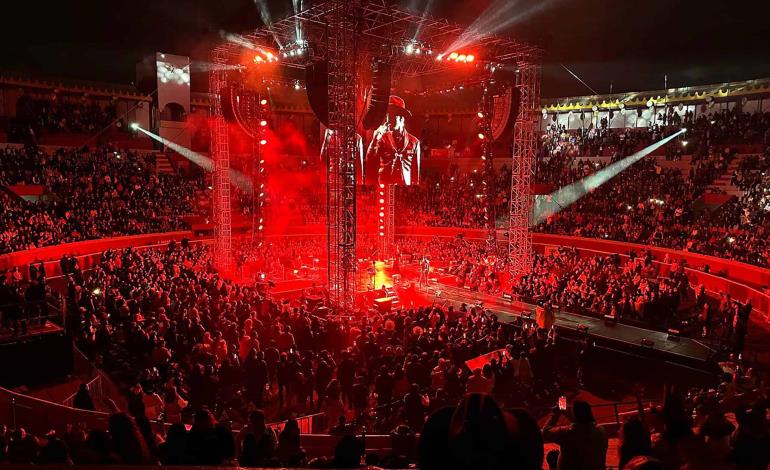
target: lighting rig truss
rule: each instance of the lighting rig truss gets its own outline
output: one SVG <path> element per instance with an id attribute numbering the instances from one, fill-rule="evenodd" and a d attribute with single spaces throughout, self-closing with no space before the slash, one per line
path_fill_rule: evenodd
<path id="1" fill-rule="evenodd" d="M 437 60 L 438 53 L 446 51 L 466 30 L 466 26 L 425 15 L 408 12 L 392 4 L 390 0 L 328 0 L 315 3 L 299 13 L 242 36 L 253 44 L 277 49 L 281 43 L 290 47 L 273 73 L 281 76 L 287 68 L 303 69 L 310 59 L 325 58 L 329 63 L 329 110 L 330 128 L 335 132 L 331 137 L 327 184 L 329 220 L 329 275 L 330 297 L 345 311 L 352 310 L 354 302 L 355 234 L 355 171 L 353 163 L 355 144 L 355 93 L 356 63 L 365 64 L 376 58 L 391 57 L 394 64 L 393 81 L 397 82 L 406 78 L 424 77 L 424 83 L 430 83 L 459 66 L 451 60 Z M 464 64 L 467 72 L 463 80 L 472 83 L 474 75 L 480 81 L 487 77 L 489 65 L 513 66 L 521 70 L 516 83 L 521 89 L 523 103 L 515 129 L 513 149 L 509 252 L 516 273 L 528 268 L 531 261 L 531 237 L 529 223 L 532 202 L 529 190 L 536 146 L 536 119 L 539 112 L 539 67 L 541 51 L 538 47 L 495 35 L 474 37 L 473 49 L 480 52 L 473 64 Z M 227 78 L 225 73 L 213 71 L 210 81 L 213 107 L 212 152 L 215 156 L 216 172 L 214 190 L 215 221 L 217 225 L 216 256 L 219 262 L 232 256 L 229 190 L 223 168 L 229 168 L 229 151 L 221 135 L 226 136 L 226 124 L 222 119 L 216 95 Z M 236 65 L 243 50 L 243 44 L 226 42 L 216 47 L 212 54 L 212 63 Z M 414 39 L 434 54 L 402 54 L 395 59 L 391 52 Z M 303 44 L 297 43 L 299 30 Z"/>
<path id="2" fill-rule="evenodd" d="M 215 232 L 213 252 L 213 259 L 214 265 L 221 273 L 228 275 L 233 273 L 234 263 L 232 247 L 232 226 L 230 168 L 230 158 L 228 125 L 223 114 L 222 103 L 222 93 L 228 83 L 226 67 L 229 61 L 229 55 L 227 50 L 223 48 L 217 48 L 212 51 L 211 62 L 222 67 L 213 67 L 209 75 L 209 83 L 211 95 L 211 152 L 213 161 L 212 204 Z"/>
<path id="3" fill-rule="evenodd" d="M 419 13 L 413 13 L 397 7 L 389 0 L 358 0 L 355 15 L 357 25 L 357 47 L 360 63 L 368 63 L 374 58 L 392 55 L 391 50 L 404 50 L 408 43 L 419 44 L 422 50 L 430 50 L 433 54 L 402 54 L 395 63 L 394 78 L 413 77 L 436 74 L 455 69 L 457 65 L 447 60 L 436 60 L 437 56 L 451 46 L 453 42 L 465 32 L 466 26 Z M 309 58 L 323 58 L 327 56 L 327 36 L 331 30 L 327 28 L 327 15 L 337 0 L 315 2 L 303 11 L 275 22 L 270 26 L 242 35 L 245 39 L 257 44 L 266 44 L 276 48 L 278 43 L 288 45 L 288 50 L 296 49 L 298 30 L 302 32 L 302 46 L 306 51 L 301 55 L 282 57 L 282 65 L 302 69 Z M 482 52 L 484 61 L 477 60 L 478 64 L 473 69 L 483 73 L 485 61 L 500 64 L 516 64 L 524 60 L 531 61 L 539 58 L 541 51 L 537 46 L 494 35 L 474 37 L 472 48 Z M 416 38 L 415 31 L 420 31 Z M 230 44 L 237 48 L 238 44 Z"/>
<path id="4" fill-rule="evenodd" d="M 531 270 L 533 257 L 531 228 L 533 201 L 531 186 L 533 178 L 537 151 L 540 90 L 540 65 L 537 61 L 518 64 L 517 85 L 520 91 L 520 102 L 518 118 L 515 123 L 511 165 L 511 189 L 509 217 L 509 241 L 508 254 L 510 259 L 511 275 L 516 276 L 526 274 Z"/>
<path id="5" fill-rule="evenodd" d="M 357 51 L 356 14 L 358 10 L 358 0 L 337 0 L 331 3 L 327 16 L 328 33 L 326 37 L 328 69 L 328 122 L 331 133 L 327 150 L 327 197 L 328 285 L 330 301 L 336 306 L 339 315 L 351 315 L 355 308 L 356 284 L 355 280 L 356 260 L 356 172 L 355 167 L 357 151 L 356 114 L 357 80 Z"/>
<path id="6" fill-rule="evenodd" d="M 487 244 L 491 252 L 497 252 L 496 222 L 496 214 L 495 201 L 496 197 L 495 180 L 492 146 L 493 141 L 492 120 L 494 101 L 493 91 L 485 86 L 480 105 L 478 114 L 479 122 L 479 138 L 481 139 L 482 179 L 483 193 L 482 191 L 484 218 Z"/>

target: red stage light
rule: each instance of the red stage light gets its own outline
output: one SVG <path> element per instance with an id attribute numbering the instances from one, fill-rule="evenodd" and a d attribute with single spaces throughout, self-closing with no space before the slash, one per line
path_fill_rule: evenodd
<path id="1" fill-rule="evenodd" d="M 260 102 L 260 104 L 264 106 L 265 105 L 267 105 L 268 101 L 266 99 L 262 99 Z"/>
<path id="2" fill-rule="evenodd" d="M 260 123 L 261 126 L 263 127 L 267 125 L 267 121 L 265 120 L 261 120 Z"/>
<path id="3" fill-rule="evenodd" d="M 478 136 L 478 138 L 482 140 L 485 139 L 485 135 L 483 133 L 479 133 Z"/>
<path id="4" fill-rule="evenodd" d="M 379 203 L 382 204 L 386 203 L 385 202 L 385 200 L 383 199 L 379 199 Z"/>
<path id="5" fill-rule="evenodd" d="M 469 63 L 474 61 L 475 59 L 474 55 L 468 54 L 466 57 L 466 62 L 468 62 Z"/>
<path id="6" fill-rule="evenodd" d="M 382 232 L 380 232 L 379 235 L 380 237 L 384 237 L 384 233 Z"/>
<path id="7" fill-rule="evenodd" d="M 264 145 L 268 142 L 264 139 L 260 140 L 260 145 Z"/>
<path id="8" fill-rule="evenodd" d="M 379 217 L 383 217 L 385 216 L 384 212 L 380 212 L 379 215 Z"/>
<path id="9" fill-rule="evenodd" d="M 458 53 L 456 52 L 452 52 L 449 57 L 450 59 L 455 60 L 458 58 Z"/>
<path id="10" fill-rule="evenodd" d="M 482 112 L 478 112 L 477 114 L 478 118 L 482 119 L 484 118 L 484 114 Z"/>
<path id="11" fill-rule="evenodd" d="M 384 189 L 385 187 L 385 185 L 381 183 L 379 185 L 381 189 Z"/>

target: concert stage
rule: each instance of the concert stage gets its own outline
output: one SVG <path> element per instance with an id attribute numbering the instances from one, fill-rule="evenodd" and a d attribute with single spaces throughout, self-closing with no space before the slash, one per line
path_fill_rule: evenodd
<path id="1" fill-rule="evenodd" d="M 618 323 L 612 324 L 605 323 L 604 319 L 557 310 L 555 325 L 563 336 L 578 339 L 588 336 L 596 345 L 628 354 L 650 358 L 699 369 L 708 369 L 712 349 L 696 339 L 681 337 L 670 339 L 668 333 L 640 328 L 635 326 Z M 498 317 L 500 322 L 511 324 L 520 322 L 521 318 L 535 320 L 535 306 L 517 301 L 509 301 L 500 297 L 476 292 L 440 283 L 431 283 L 428 287 L 421 289 L 427 297 L 437 303 L 448 302 L 456 307 L 462 304 L 473 305 L 480 304 Z M 646 345 L 641 344 L 644 339 L 653 342 Z"/>

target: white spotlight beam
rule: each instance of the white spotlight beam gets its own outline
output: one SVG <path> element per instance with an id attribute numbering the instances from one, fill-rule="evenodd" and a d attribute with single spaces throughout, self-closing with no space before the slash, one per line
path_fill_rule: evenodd
<path id="1" fill-rule="evenodd" d="M 595 173 L 576 182 L 557 190 L 545 197 L 537 198 L 534 207 L 534 215 L 531 226 L 535 226 L 549 217 L 559 212 L 573 204 L 587 194 L 593 191 L 627 169 L 637 162 L 685 132 L 685 128 L 676 133 L 657 142 L 621 160 L 610 165 Z"/>
<path id="2" fill-rule="evenodd" d="M 132 124 L 132 129 L 138 130 L 153 139 L 162 143 L 173 150 L 208 172 L 212 172 L 214 168 L 213 160 L 203 155 L 144 129 L 137 125 Z M 253 193 L 253 185 L 249 177 L 242 173 L 231 168 L 229 172 L 230 181 L 243 191 L 249 194 Z"/>
<path id="3" fill-rule="evenodd" d="M 255 51 L 258 47 L 249 40 L 243 36 L 225 31 L 220 29 L 220 36 L 227 41 L 241 46 Z"/>
<path id="4" fill-rule="evenodd" d="M 536 14 L 553 6 L 561 0 L 539 0 L 528 2 L 521 0 L 495 0 L 467 27 L 460 37 L 456 38 L 453 43 L 443 52 L 447 53 L 461 49 L 473 44 L 481 38 L 501 32 L 518 23 L 525 21 Z"/>

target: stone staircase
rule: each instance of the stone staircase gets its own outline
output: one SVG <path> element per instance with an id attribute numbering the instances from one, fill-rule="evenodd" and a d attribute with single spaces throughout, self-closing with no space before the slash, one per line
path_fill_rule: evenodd
<path id="1" fill-rule="evenodd" d="M 692 155 L 685 155 L 679 160 L 666 160 L 664 156 L 656 156 L 656 164 L 665 169 L 675 169 L 679 170 L 684 177 L 687 177 L 691 165 Z"/>
<path id="2" fill-rule="evenodd" d="M 745 154 L 740 155 L 736 155 L 729 164 L 725 172 L 713 181 L 711 185 L 707 187 L 706 192 L 720 191 L 732 196 L 740 198 L 745 193 L 731 183 L 732 176 L 742 161 L 747 155 Z"/>
<path id="3" fill-rule="evenodd" d="M 159 152 L 156 156 L 156 172 L 160 174 L 160 173 L 171 174 L 175 173 L 175 170 L 169 159 L 167 155 Z"/>

